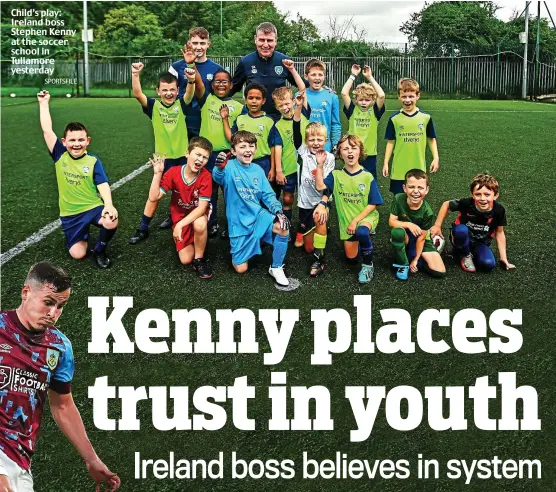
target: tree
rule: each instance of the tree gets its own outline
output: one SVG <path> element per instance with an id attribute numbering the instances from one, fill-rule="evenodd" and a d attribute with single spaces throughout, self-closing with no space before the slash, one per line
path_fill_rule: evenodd
<path id="1" fill-rule="evenodd" d="M 457 1 L 455 2 L 440 2 L 428 4 L 419 12 L 412 14 L 409 20 L 402 24 L 400 31 L 408 36 L 415 49 L 428 56 L 439 56 L 447 54 L 453 45 L 459 54 L 475 53 L 480 52 L 481 48 L 494 46 L 504 33 L 504 22 L 496 18 L 495 14 L 498 8 L 492 1 L 475 2 Z"/>

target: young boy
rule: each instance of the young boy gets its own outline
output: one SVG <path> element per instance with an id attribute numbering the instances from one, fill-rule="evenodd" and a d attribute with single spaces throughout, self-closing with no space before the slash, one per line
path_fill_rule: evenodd
<path id="1" fill-rule="evenodd" d="M 144 65 L 140 63 L 132 64 L 132 82 L 133 94 L 141 105 L 144 113 L 152 120 L 155 142 L 155 153 L 164 156 L 165 161 L 164 168 L 164 173 L 171 167 L 185 164 L 188 145 L 188 139 L 185 114 L 186 108 L 193 98 L 195 81 L 195 69 L 185 69 L 185 74 L 188 80 L 187 88 L 184 98 L 177 98 L 178 90 L 176 77 L 170 74 L 163 74 L 159 79 L 156 90 L 160 100 L 149 98 L 143 93 L 139 77 Z M 149 234 L 149 225 L 156 210 L 159 202 L 147 200 L 139 227 L 128 243 L 134 245 L 147 238 Z M 171 227 L 171 220 L 166 226 Z"/>
<path id="2" fill-rule="evenodd" d="M 221 152 L 230 150 L 230 143 L 226 137 L 223 125 L 223 115 L 228 121 L 228 125 L 233 125 L 236 119 L 242 112 L 244 105 L 227 96 L 232 86 L 230 73 L 222 69 L 216 72 L 212 80 L 212 93 L 206 88 L 199 72 L 196 73 L 195 94 L 201 109 L 201 120 L 200 135 L 212 142 L 213 150 L 205 169 L 212 174 L 217 155 Z M 211 211 L 208 228 L 209 237 L 213 237 L 218 233 L 217 214 L 218 192 L 219 186 L 214 180 L 212 184 Z"/>
<path id="3" fill-rule="evenodd" d="M 217 71 L 223 70 L 222 66 L 207 58 L 207 51 L 211 44 L 209 32 L 204 27 L 194 27 L 189 30 L 189 38 L 182 51 L 183 59 L 177 61 L 171 65 L 169 72 L 176 77 L 178 81 L 179 97 L 184 97 L 186 91 L 187 79 L 184 75 L 185 68 L 195 68 L 198 72 L 205 86 L 210 92 L 211 84 Z M 192 103 L 186 109 L 186 122 L 189 139 L 199 135 L 202 121 L 201 110 L 197 100 L 193 99 Z"/>
<path id="4" fill-rule="evenodd" d="M 294 106 L 291 89 L 287 87 L 280 87 L 275 89 L 272 95 L 276 107 L 281 114 L 281 118 L 276 122 L 271 132 L 271 138 L 274 151 L 273 155 L 275 171 L 276 171 L 274 188 L 278 200 L 283 190 L 283 207 L 284 213 L 291 222 L 292 218 L 292 210 L 294 198 L 294 194 L 297 187 L 297 155 L 293 137 L 293 120 Z M 301 133 L 303 133 L 309 121 L 310 109 L 302 105 L 301 110 Z"/>
<path id="5" fill-rule="evenodd" d="M 402 109 L 391 116 L 387 125 L 385 137 L 387 141 L 382 172 L 384 177 L 390 176 L 390 191 L 395 195 L 403 192 L 404 177 L 407 171 L 413 169 L 420 169 L 426 171 L 425 159 L 427 140 L 433 159 L 429 169 L 431 173 L 438 172 L 439 162 L 435 128 L 430 115 L 421 111 L 416 104 L 421 95 L 418 83 L 412 79 L 405 78 L 400 80 L 398 87 L 398 98 L 402 104 Z M 389 170 L 389 159 L 394 152 L 391 174 Z"/>
<path id="6" fill-rule="evenodd" d="M 189 144 L 187 160 L 187 164 L 180 166 L 174 166 L 164 173 L 164 160 L 157 153 L 150 161 L 153 166 L 154 174 L 149 193 L 149 201 L 156 202 L 172 191 L 170 208 L 173 226 L 173 235 L 180 261 L 184 265 L 192 264 L 200 278 L 207 279 L 213 277 L 212 268 L 204 256 L 207 239 L 207 232 L 208 216 L 210 212 L 210 201 L 212 190 L 212 176 L 205 168 L 212 151 L 212 145 L 208 140 L 202 137 L 194 137 Z"/>
<path id="7" fill-rule="evenodd" d="M 236 158 L 228 161 L 224 160 L 213 169 L 213 177 L 216 182 L 223 186 L 230 240 L 233 268 L 239 273 L 245 273 L 248 268 L 248 260 L 256 255 L 261 254 L 261 242 L 273 244 L 272 264 L 268 272 L 280 286 L 288 286 L 289 282 L 284 273 L 283 264 L 287 251 L 290 222 L 283 213 L 281 204 L 277 199 L 261 167 L 252 164 L 257 148 L 257 137 L 250 132 L 238 131 L 232 138 L 232 153 Z M 261 202 L 265 205 L 264 209 Z"/>
<path id="8" fill-rule="evenodd" d="M 354 64 L 351 70 L 351 74 L 342 89 L 341 94 L 344 105 L 344 112 L 349 122 L 349 133 L 358 136 L 364 143 L 366 158 L 360 163 L 364 168 L 373 174 L 374 179 L 377 180 L 376 162 L 377 158 L 377 137 L 379 121 L 385 111 L 385 93 L 373 76 L 369 66 L 364 67 L 363 74 L 370 83 L 359 84 L 353 92 L 355 103 L 350 99 L 350 93 L 354 80 L 361 72 L 361 66 Z"/>
<path id="9" fill-rule="evenodd" d="M 507 271 L 516 267 L 507 260 L 506 241 L 504 229 L 506 225 L 506 216 L 504 207 L 497 200 L 499 196 L 499 183 L 494 177 L 487 174 L 479 174 L 474 177 L 470 186 L 471 198 L 463 198 L 444 202 L 440 209 L 435 223 L 431 230 L 431 235 L 442 235 L 442 225 L 449 212 L 458 211 L 458 216 L 452 227 L 450 238 L 455 251 L 459 255 L 462 269 L 468 272 L 474 272 L 478 269 L 488 272 L 496 268 L 496 259 L 490 248 L 491 238 L 496 237 L 500 261 Z"/>
<path id="10" fill-rule="evenodd" d="M 305 66 L 305 75 L 308 81 L 309 86 L 306 90 L 308 104 L 311 108 L 311 112 L 310 121 L 322 123 L 325 126 L 330 139 L 327 143 L 324 150 L 330 152 L 335 148 L 342 133 L 339 104 L 338 96 L 333 92 L 324 88 L 324 81 L 326 70 L 325 64 L 321 61 L 317 59 L 310 59 Z"/>
<path id="11" fill-rule="evenodd" d="M 351 264 L 358 264 L 358 249 L 361 253 L 362 267 L 357 278 L 360 283 L 368 283 L 373 279 L 374 269 L 372 258 L 373 246 L 370 235 L 376 228 L 379 218 L 377 206 L 383 203 L 377 184 L 371 173 L 367 171 L 360 165 L 360 161 L 364 159 L 364 147 L 360 138 L 354 135 L 347 134 L 342 137 L 338 143 L 337 155 L 344 161 L 344 169 L 332 171 L 324 181 L 323 176 L 323 166 L 319 161 L 316 173 L 316 188 L 334 196 L 339 221 L 340 239 L 344 241 L 344 248 L 347 260 Z M 322 211 L 322 204 L 316 209 Z"/>
<path id="12" fill-rule="evenodd" d="M 274 125 L 274 121 L 263 112 L 261 108 L 266 101 L 267 92 L 265 86 L 255 83 L 249 83 L 244 90 L 245 104 L 249 112 L 239 115 L 231 126 L 225 110 L 221 112 L 224 130 L 227 140 L 232 142 L 232 136 L 239 131 L 247 131 L 255 135 L 257 139 L 256 153 L 253 157 L 252 161 L 263 169 L 265 177 L 268 177 L 271 170 L 271 130 Z"/>
<path id="13" fill-rule="evenodd" d="M 111 192 L 107 176 L 100 160 L 95 155 L 86 153 L 91 140 L 84 125 L 76 122 L 67 124 L 61 140 L 54 134 L 49 108 L 50 95 L 48 91 L 40 91 L 38 95 L 40 114 L 40 122 L 45 142 L 54 161 L 59 193 L 60 218 L 66 239 L 66 245 L 70 255 L 76 259 L 82 259 L 87 255 L 88 247 L 89 228 L 91 224 L 100 228 L 98 239 L 92 254 L 98 267 L 105 269 L 111 267 L 111 262 L 106 253 L 107 245 L 115 233 L 118 226 L 118 213 L 112 202 Z"/>
<path id="14" fill-rule="evenodd" d="M 429 204 L 424 200 L 429 191 L 428 174 L 421 170 L 415 169 L 407 172 L 405 176 L 404 193 L 395 195 L 390 208 L 389 224 L 392 228 L 391 235 L 391 241 L 395 254 L 395 262 L 393 266 L 396 270 L 396 278 L 400 280 L 408 280 L 410 269 L 414 274 L 423 266 L 430 275 L 437 278 L 444 278 L 446 270 L 441 257 L 433 244 L 429 230 L 434 222 L 434 214 Z"/>
<path id="15" fill-rule="evenodd" d="M 305 131 L 305 144 L 303 144 L 301 129 L 301 115 L 305 100 L 305 94 L 298 94 L 295 99 L 296 105 L 293 121 L 293 134 L 294 144 L 298 154 L 298 177 L 299 181 L 298 200 L 299 217 L 300 225 L 298 234 L 306 252 L 314 254 L 314 260 L 310 269 L 310 277 L 316 277 L 325 271 L 326 265 L 324 252 L 327 239 L 328 196 L 323 196 L 323 191 L 317 190 L 315 180 L 317 166 L 321 166 L 324 179 L 335 169 L 335 159 L 334 155 L 323 150 L 328 139 L 325 126 L 320 123 L 312 122 L 307 125 Z"/>

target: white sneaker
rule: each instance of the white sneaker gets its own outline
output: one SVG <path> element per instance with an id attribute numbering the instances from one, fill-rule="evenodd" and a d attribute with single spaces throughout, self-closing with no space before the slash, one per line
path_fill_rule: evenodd
<path id="1" fill-rule="evenodd" d="M 269 273 L 275 280 L 278 285 L 284 286 L 288 286 L 289 282 L 284 272 L 284 271 L 283 267 L 275 267 L 277 268 L 270 267 L 269 269 Z"/>

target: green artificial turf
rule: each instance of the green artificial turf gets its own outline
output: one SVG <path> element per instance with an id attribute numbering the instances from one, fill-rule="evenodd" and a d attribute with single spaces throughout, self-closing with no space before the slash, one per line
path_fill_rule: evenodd
<path id="1" fill-rule="evenodd" d="M 170 232 L 157 230 L 169 203 L 163 202 L 151 227 L 151 238 L 136 247 L 127 244 L 140 219 L 153 173 L 149 169 L 113 193 L 121 224 L 108 249 L 115 265 L 109 271 L 99 271 L 88 261 L 77 262 L 67 256 L 62 230 L 56 231 L 2 267 L 2 309 L 17 307 L 26 270 L 36 261 L 50 260 L 68 269 L 74 277 L 73 295 L 58 324 L 73 343 L 77 367 L 72 391 L 98 455 L 122 478 L 123 491 L 349 491 L 413 492 L 424 491 L 556 491 L 554 439 L 555 415 L 553 320 L 556 313 L 552 297 L 554 254 L 552 237 L 556 214 L 550 183 L 554 181 L 556 107 L 523 102 L 425 100 L 419 106 L 432 114 L 438 136 L 440 171 L 432 177 L 428 201 L 436 211 L 444 200 L 467 196 L 470 179 L 479 172 L 493 173 L 500 181 L 500 202 L 507 208 L 508 257 L 518 268 L 510 273 L 498 269 L 489 274 L 466 274 L 457 267 L 448 247 L 444 257 L 448 273 L 444 280 L 434 280 L 419 272 L 406 283 L 396 282 L 389 268 L 392 261 L 387 220 L 391 199 L 386 178 L 378 178 L 385 205 L 380 208 L 381 220 L 375 238 L 375 279 L 367 287 L 357 284 L 357 268 L 345 264 L 333 207 L 327 248 L 328 270 L 318 279 L 307 278 L 311 258 L 292 247 L 287 256 L 288 274 L 301 280 L 300 289 L 290 293 L 277 292 L 267 274 L 271 250 L 250 264 L 249 274 L 240 277 L 233 270 L 227 241 L 209 239 L 208 253 L 216 275 L 206 282 L 178 263 Z M 170 316 L 173 309 L 205 308 L 212 314 L 214 337 L 218 336 L 215 309 L 267 309 L 299 309 L 300 315 L 284 360 L 276 366 L 264 366 L 263 355 L 269 347 L 261 324 L 257 324 L 259 354 L 122 354 L 88 354 L 87 344 L 91 339 L 91 313 L 87 306 L 87 296 L 133 296 L 134 304 L 123 320 L 132 339 L 136 315 L 146 308 L 160 308 Z M 460 354 L 452 347 L 450 327 L 435 327 L 435 339 L 445 339 L 452 349 L 436 356 L 417 349 L 413 354 L 354 354 L 352 346 L 346 353 L 335 355 L 331 366 L 312 366 L 313 332 L 310 309 L 345 308 L 352 316 L 353 338 L 356 330 L 353 295 L 372 295 L 373 331 L 382 326 L 380 309 L 406 309 L 412 316 L 414 330 L 418 315 L 426 309 L 449 309 L 452 316 L 461 309 L 476 308 L 488 315 L 499 308 L 523 309 L 523 346 L 517 354 Z M 411 432 L 394 431 L 387 423 L 382 405 L 369 440 L 353 444 L 348 437 L 355 424 L 344 386 L 414 386 L 423 393 L 425 386 L 472 386 L 478 377 L 489 376 L 491 385 L 496 385 L 498 372 L 517 372 L 517 385 L 532 385 L 538 392 L 542 431 L 481 431 L 474 426 L 472 400 L 466 398 L 467 431 L 434 432 L 427 423 L 426 406 L 422 424 Z M 234 379 L 246 375 L 258 394 L 249 404 L 249 416 L 257 421 L 256 432 L 238 431 L 231 422 L 231 403 L 222 404 L 229 414 L 226 426 L 218 431 L 160 431 L 153 428 L 149 401 L 138 403 L 141 431 L 101 431 L 94 428 L 87 390 L 99 376 L 108 376 L 111 386 L 190 386 L 190 393 L 199 386 L 233 385 Z M 36 102 L 2 98 L 2 252 L 7 251 L 58 216 L 55 172 L 40 132 Z M 153 147 L 151 124 L 133 99 L 55 99 L 50 103 L 56 133 L 60 133 L 67 122 L 77 120 L 88 126 L 92 139 L 89 150 L 100 157 L 113 183 L 146 162 Z M 267 431 L 271 405 L 267 396 L 271 371 L 287 371 L 289 386 L 325 385 L 330 390 L 334 431 Z M 90 477 L 78 456 L 46 414 L 33 466 L 37 492 L 92 491 Z M 446 464 L 447 459 L 542 459 L 543 480 L 474 480 L 467 487 L 461 479 L 417 480 L 416 463 L 418 453 Z M 408 459 L 412 466 L 410 479 L 300 480 L 302 451 L 316 459 L 333 458 L 338 450 L 355 459 Z M 214 458 L 223 450 L 227 469 L 225 480 L 134 480 L 134 452 L 139 451 L 146 458 L 167 458 L 170 450 L 179 458 Z M 245 459 L 295 459 L 297 476 L 291 480 L 232 480 L 228 472 L 232 450 Z M 388 111 L 379 125 L 379 170 L 382 162 Z M 490 416 L 500 419 L 500 400 L 491 400 Z M 120 417 L 119 400 L 110 401 L 111 417 Z M 387 100 L 387 110 L 398 109 L 397 100 Z M 170 400 L 168 415 L 174 414 Z M 190 403 L 190 415 L 197 413 Z"/>

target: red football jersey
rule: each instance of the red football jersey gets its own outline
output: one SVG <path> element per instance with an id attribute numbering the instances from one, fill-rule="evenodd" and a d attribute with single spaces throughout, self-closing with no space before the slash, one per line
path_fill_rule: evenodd
<path id="1" fill-rule="evenodd" d="M 56 328 L 50 327 L 43 331 L 30 331 L 21 324 L 15 311 L 0 312 L 0 449 L 13 461 L 23 468 L 29 470 L 36 441 L 49 388 L 60 393 L 66 394 L 70 392 L 74 369 L 72 346 L 68 339 Z"/>
<path id="2" fill-rule="evenodd" d="M 173 225 L 181 220 L 199 205 L 199 201 L 210 201 L 212 190 L 212 177 L 210 172 L 203 168 L 192 182 L 187 182 L 185 178 L 185 173 L 186 165 L 171 167 L 163 176 L 161 181 L 160 188 L 165 194 L 172 190 L 170 210 Z M 210 208 L 206 215 L 210 213 Z"/>

